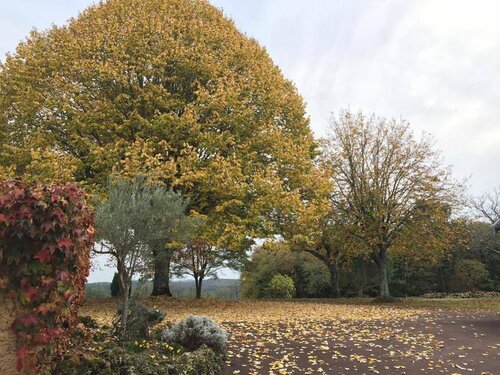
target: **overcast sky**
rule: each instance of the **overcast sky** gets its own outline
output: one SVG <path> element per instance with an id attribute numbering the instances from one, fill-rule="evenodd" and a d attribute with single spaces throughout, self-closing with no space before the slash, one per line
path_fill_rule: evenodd
<path id="1" fill-rule="evenodd" d="M 317 136 L 324 135 L 331 112 L 337 113 L 341 109 L 360 110 L 386 117 L 402 117 L 410 122 L 418 136 L 423 130 L 435 136 L 437 146 L 442 152 L 445 165 L 451 165 L 456 178 L 469 177 L 470 191 L 476 194 L 500 185 L 500 2 L 495 0 L 402 0 L 398 1 L 316 0 L 211 0 L 213 4 L 224 9 L 225 13 L 234 20 L 238 28 L 264 45 L 273 59 L 281 68 L 285 76 L 294 82 L 305 99 L 313 130 Z M 94 1 L 88 0 L 0 0 L 0 59 L 34 28 L 44 29 L 54 23 L 59 25 Z"/>

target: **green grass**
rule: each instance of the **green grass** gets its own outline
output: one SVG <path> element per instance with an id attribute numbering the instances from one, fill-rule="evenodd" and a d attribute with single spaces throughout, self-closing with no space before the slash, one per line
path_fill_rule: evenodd
<path id="1" fill-rule="evenodd" d="M 500 313 L 500 298 L 448 298 L 436 299 L 414 298 L 408 298 L 401 300 L 401 304 L 408 307 L 423 308 L 463 311 L 492 312 L 495 313 Z"/>
<path id="2" fill-rule="evenodd" d="M 328 299 L 297 299 L 293 301 L 304 303 L 308 303 L 312 302 L 319 303 L 362 305 L 372 305 L 408 308 L 418 308 L 442 310 L 479 312 L 492 313 L 500 313 L 500 298 L 452 298 L 430 299 L 415 297 L 399 298 L 393 302 L 387 303 L 376 302 L 373 298 L 350 298 Z"/>

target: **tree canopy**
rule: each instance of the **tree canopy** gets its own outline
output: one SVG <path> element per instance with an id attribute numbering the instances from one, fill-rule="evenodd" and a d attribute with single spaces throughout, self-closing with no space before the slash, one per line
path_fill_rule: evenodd
<path id="1" fill-rule="evenodd" d="M 46 31 L 34 31 L 0 67 L 0 136 L 2 140 L 0 160 L 3 174 L 22 174 L 27 178 L 72 179 L 95 191 L 102 191 L 108 176 L 113 173 L 128 176 L 145 174 L 190 197 L 190 209 L 208 217 L 205 234 L 215 245 L 222 247 L 247 247 L 249 238 L 259 233 L 272 231 L 272 222 L 280 218 L 280 204 L 293 194 L 301 193 L 302 181 L 310 170 L 315 147 L 302 100 L 292 83 L 286 80 L 263 48 L 254 40 L 239 32 L 231 21 L 206 1 L 170 0 L 111 0 L 90 7 L 61 27 L 55 26 Z"/>
<path id="2" fill-rule="evenodd" d="M 367 255 L 378 265 L 380 277 L 380 297 L 389 297 L 389 291 L 387 275 L 387 257 L 389 252 L 393 253 L 399 250 L 407 251 L 416 247 L 421 255 L 423 248 L 430 248 L 433 255 L 441 253 L 440 248 L 451 247 L 449 226 L 450 210 L 458 204 L 458 186 L 451 178 L 449 170 L 441 165 L 438 153 L 433 149 L 431 139 L 425 136 L 420 141 L 415 138 L 407 122 L 365 116 L 361 113 L 355 114 L 343 112 L 339 116 L 331 119 L 331 132 L 325 143 L 324 162 L 330 171 L 331 189 L 330 202 L 332 206 L 347 223 L 346 228 L 352 236 L 362 241 L 367 250 Z"/>

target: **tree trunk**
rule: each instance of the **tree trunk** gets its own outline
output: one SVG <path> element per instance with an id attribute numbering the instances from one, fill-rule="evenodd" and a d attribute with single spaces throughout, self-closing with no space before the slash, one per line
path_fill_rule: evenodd
<path id="1" fill-rule="evenodd" d="M 170 270 L 170 264 L 172 256 L 172 251 L 161 248 L 162 249 L 153 249 L 154 265 L 154 274 L 152 296 L 158 296 L 162 295 L 170 297 L 172 296 L 169 286 Z"/>
<path id="2" fill-rule="evenodd" d="M 125 339 L 127 332 L 127 322 L 129 303 L 129 295 L 126 293 L 124 297 L 124 301 L 122 314 L 121 319 L 121 337 Z"/>
<path id="3" fill-rule="evenodd" d="M 129 293 L 124 293 L 122 297 L 123 302 L 120 326 L 121 330 L 120 335 L 121 339 L 125 338 L 127 331 L 127 322 L 129 303 Z M 119 282 L 121 290 L 125 290 L 130 289 L 131 285 L 130 281 L 126 273 L 119 273 Z M 126 269 L 123 265 L 120 266 L 121 263 L 119 261 L 119 268 Z"/>
<path id="4" fill-rule="evenodd" d="M 124 283 L 122 283 L 121 279 L 126 277 L 126 270 L 124 265 L 120 262 L 119 261 L 117 265 L 118 277 L 118 281 L 119 279 L 118 286 L 118 297 L 123 299 L 125 295 L 125 289 Z M 131 294 L 131 285 L 129 285 L 128 294 L 129 298 Z"/>
<path id="5" fill-rule="evenodd" d="M 363 263 L 363 266 L 361 270 L 357 269 L 357 272 L 361 272 L 361 280 L 359 284 L 357 293 L 358 297 L 363 297 L 364 295 L 364 290 L 368 280 L 367 279 L 367 272 L 366 267 Z"/>
<path id="6" fill-rule="evenodd" d="M 328 264 L 328 267 L 330 275 L 330 280 L 332 289 L 332 293 L 331 297 L 335 298 L 339 298 L 340 296 L 340 290 L 338 270 L 338 262 L 334 262 L 333 264 Z"/>
<path id="7" fill-rule="evenodd" d="M 196 299 L 201 299 L 202 279 L 203 280 L 201 277 L 195 277 L 196 295 Z"/>
<path id="8" fill-rule="evenodd" d="M 447 290 L 445 280 L 443 268 L 442 266 L 439 267 L 439 271 L 441 286 L 441 292 L 446 292 Z"/>
<path id="9" fill-rule="evenodd" d="M 389 290 L 387 272 L 387 255 L 386 250 L 380 250 L 378 256 L 377 263 L 379 270 L 379 286 L 380 290 L 379 293 L 379 297 L 384 298 L 390 298 L 390 294 Z"/>

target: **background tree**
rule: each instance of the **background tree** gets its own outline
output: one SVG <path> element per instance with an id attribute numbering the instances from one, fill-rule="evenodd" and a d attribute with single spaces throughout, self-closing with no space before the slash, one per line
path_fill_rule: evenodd
<path id="1" fill-rule="evenodd" d="M 340 215 L 335 215 L 331 206 L 329 206 L 330 211 L 313 224 L 311 223 L 300 228 L 301 233 L 310 233 L 309 239 L 303 235 L 294 237 L 292 244 L 292 248 L 299 251 L 304 251 L 312 255 L 322 262 L 327 267 L 329 275 L 329 280 L 331 287 L 331 297 L 340 297 L 341 293 L 340 280 L 340 270 L 343 265 L 349 262 L 350 259 L 362 244 L 355 244 L 352 238 L 346 235 L 348 231 L 343 227 Z M 317 228 L 314 230 L 308 225 L 313 225 Z"/>
<path id="2" fill-rule="evenodd" d="M 470 200 L 469 205 L 472 210 L 472 213 L 475 218 L 488 221 L 490 224 L 494 224 L 498 220 L 500 219 L 500 186 L 490 192 L 486 192 L 478 196 L 472 197 Z"/>
<path id="3" fill-rule="evenodd" d="M 189 275 L 193 277 L 195 281 L 196 295 L 197 299 L 201 298 L 203 280 L 207 277 L 217 278 L 217 272 L 221 269 L 226 267 L 233 268 L 238 268 L 238 261 L 235 252 L 229 251 L 225 249 L 216 249 L 207 242 L 203 240 L 193 240 L 183 247 L 177 250 L 173 253 L 174 271 L 177 276 Z"/>
<path id="4" fill-rule="evenodd" d="M 418 231 L 413 225 L 421 224 L 426 221 L 415 219 L 424 212 L 421 207 L 430 207 L 455 206 L 457 190 L 451 179 L 449 171 L 441 166 L 438 155 L 432 148 L 432 142 L 426 137 L 416 141 L 406 121 L 387 120 L 373 116 L 367 117 L 360 113 L 356 114 L 343 112 L 337 117 L 331 119 L 331 132 L 325 143 L 324 160 L 330 169 L 332 186 L 331 203 L 345 217 L 350 218 L 349 232 L 366 245 L 369 255 L 378 267 L 379 273 L 379 294 L 381 298 L 390 297 L 387 273 L 387 265 L 389 252 L 395 249 L 396 242 L 401 239 L 405 231 Z"/>
<path id="5" fill-rule="evenodd" d="M 116 297 L 120 296 L 119 283 L 119 277 L 117 272 L 115 272 L 111 283 L 110 285 L 110 289 L 111 297 Z"/>
<path id="6" fill-rule="evenodd" d="M 34 31 L 0 67 L 0 164 L 4 171 L 33 178 L 73 179 L 92 191 L 104 191 L 107 179 L 113 171 L 121 176 L 147 175 L 190 198 L 190 209 L 206 217 L 204 238 L 217 248 L 246 249 L 253 238 L 277 232 L 275 221 L 285 217 L 276 208 L 285 209 L 288 196 L 302 192 L 303 180 L 309 174 L 315 147 L 302 100 L 292 83 L 286 80 L 263 48 L 254 40 L 239 32 L 223 13 L 205 1 L 173 0 L 115 0 L 100 3 L 90 7 L 63 27 L 54 26 L 45 32 Z M 162 263 L 157 265 L 158 270 L 168 270 Z"/>
<path id="7" fill-rule="evenodd" d="M 463 259 L 458 261 L 455 267 L 455 273 L 454 277 L 456 285 L 457 290 L 464 291 L 475 290 L 479 288 L 480 284 L 484 281 L 488 279 L 489 274 L 484 263 L 474 259 Z"/>
<path id="8" fill-rule="evenodd" d="M 184 199 L 181 194 L 168 191 L 160 185 L 155 184 L 156 188 L 151 193 L 150 210 L 150 214 L 147 220 L 147 226 L 144 227 L 145 232 L 141 235 L 151 252 L 150 258 L 145 271 L 154 270 L 152 295 L 163 295 L 172 296 L 169 286 L 170 270 L 170 264 L 172 255 L 175 248 L 174 244 L 181 244 L 185 243 L 189 240 L 195 219 L 193 218 L 188 218 L 186 214 L 189 201 Z"/>

